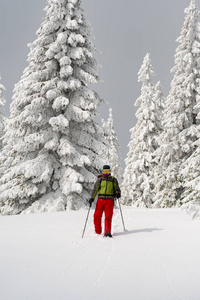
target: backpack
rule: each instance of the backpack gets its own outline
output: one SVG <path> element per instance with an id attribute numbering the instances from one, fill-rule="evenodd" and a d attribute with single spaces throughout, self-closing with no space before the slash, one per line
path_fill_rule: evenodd
<path id="1" fill-rule="evenodd" d="M 111 180 L 109 180 L 109 182 L 113 182 L 112 183 L 113 194 L 105 194 L 107 193 L 103 194 L 99 194 L 99 196 L 109 196 L 109 195 L 113 197 L 113 195 L 115 199 L 116 195 L 116 192 L 114 184 L 114 178 L 115 177 L 111 176 Z M 107 178 L 105 177 L 104 179 L 103 175 L 98 175 L 98 178 L 102 178 L 100 180 L 99 191 L 101 190 L 102 186 L 102 181 L 106 181 L 106 188 L 107 190 L 107 185 L 108 179 L 107 181 L 108 176 Z"/>

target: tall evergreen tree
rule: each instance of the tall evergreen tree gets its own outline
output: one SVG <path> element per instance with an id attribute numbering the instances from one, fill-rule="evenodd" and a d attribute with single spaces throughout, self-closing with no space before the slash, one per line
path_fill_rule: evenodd
<path id="1" fill-rule="evenodd" d="M 175 59 L 175 65 L 172 71 L 175 72 L 174 77 L 171 84 L 171 88 L 166 103 L 163 120 L 164 130 L 161 136 L 161 146 L 159 149 L 159 164 L 163 170 L 162 182 L 160 185 L 160 193 L 159 198 L 154 205 L 158 206 L 165 207 L 181 204 L 179 200 L 183 191 L 182 180 L 180 180 L 179 173 L 180 165 L 189 158 L 196 148 L 195 143 L 198 137 L 199 133 L 198 125 L 199 121 L 197 117 L 199 110 L 199 106 L 200 92 L 199 88 L 200 80 L 200 38 L 198 24 L 198 19 L 199 13 L 194 0 L 192 0 L 189 5 L 185 10 L 186 17 L 180 36 L 177 40 L 180 44 L 176 50 Z"/>
<path id="2" fill-rule="evenodd" d="M 160 81 L 158 81 L 155 87 L 155 92 L 153 98 L 154 103 L 157 107 L 155 117 L 156 124 L 157 130 L 156 143 L 155 150 L 152 154 L 153 162 L 153 166 L 151 183 L 153 192 L 153 202 L 156 202 L 160 195 L 160 187 L 159 185 L 161 181 L 162 183 L 162 171 L 163 173 L 162 167 L 157 162 L 158 159 L 157 156 L 159 152 L 160 143 L 161 143 L 160 137 L 163 131 L 163 113 L 165 102 L 165 98 L 162 91 L 162 87 Z"/>
<path id="3" fill-rule="evenodd" d="M 109 111 L 109 117 L 107 121 L 103 120 L 102 121 L 102 126 L 104 131 L 104 135 L 108 143 L 108 145 L 102 156 L 105 161 L 105 163 L 111 165 L 112 175 L 116 177 L 120 183 L 122 180 L 122 176 L 121 172 L 122 172 L 120 160 L 118 139 L 114 128 L 113 116 L 112 112 L 112 108 L 110 108 Z"/>
<path id="4" fill-rule="evenodd" d="M 138 120 L 137 125 L 130 129 L 131 135 L 131 140 L 128 146 L 129 150 L 126 160 L 126 166 L 124 174 L 124 179 L 122 187 L 122 191 L 123 203 L 129 205 L 134 204 L 141 207 L 143 206 L 150 207 L 152 203 L 153 195 L 152 177 L 154 164 L 152 155 L 157 148 L 157 138 L 160 131 L 160 120 L 158 123 L 158 117 L 159 113 L 158 110 L 159 104 L 155 100 L 155 88 L 152 82 L 151 77 L 155 75 L 151 64 L 149 53 L 145 57 L 139 73 L 138 81 L 142 82 L 141 95 L 135 102 L 135 106 L 140 106 L 136 113 Z"/>
<path id="5" fill-rule="evenodd" d="M 102 162 L 98 154 L 104 146 L 103 131 L 93 120 L 101 100 L 97 93 L 93 91 L 88 87 L 87 83 L 96 83 L 98 79 L 97 72 L 98 65 L 93 55 L 96 49 L 91 40 L 90 27 L 85 18 L 81 0 L 47 0 L 46 16 L 41 26 L 37 32 L 37 39 L 30 45 L 30 52 L 28 57 L 29 65 L 24 71 L 22 78 L 15 87 L 13 99 L 11 106 L 11 119 L 9 130 L 4 139 L 6 146 L 3 150 L 3 158 L 1 162 L 5 170 L 0 182 L 0 200 L 2 204 L 1 210 L 2 214 L 16 214 L 27 209 L 31 212 L 37 211 L 39 206 L 43 211 L 52 210 L 52 205 L 56 210 L 77 209 L 84 206 L 90 194 L 91 188 L 96 180 L 95 176 L 102 166 Z"/>
<path id="6" fill-rule="evenodd" d="M 184 190 L 181 196 L 181 204 L 185 208 L 191 213 L 193 214 L 193 217 L 200 217 L 200 136 L 199 138 L 195 144 L 197 148 L 191 156 L 181 165 L 180 169 L 180 173 L 182 178 Z M 200 125 L 199 127 L 199 133 L 200 131 Z"/>

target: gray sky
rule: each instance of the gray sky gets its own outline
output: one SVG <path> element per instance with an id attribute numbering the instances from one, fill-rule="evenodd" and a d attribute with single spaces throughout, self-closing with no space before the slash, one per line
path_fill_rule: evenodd
<path id="1" fill-rule="evenodd" d="M 95 44 L 102 54 L 96 56 L 102 67 L 98 72 L 103 82 L 92 86 L 113 108 L 114 122 L 115 129 L 118 136 L 122 158 L 124 161 L 128 150 L 127 145 L 130 139 L 129 129 L 133 127 L 136 123 L 134 102 L 140 94 L 141 85 L 138 81 L 137 74 L 143 61 L 144 57 L 148 51 L 151 56 L 152 64 L 156 75 L 153 80 L 155 84 L 159 79 L 163 87 L 164 96 L 167 96 L 172 78 L 173 74 L 170 73 L 170 69 L 174 66 L 174 58 L 175 50 L 179 44 L 176 41 L 180 33 L 184 20 L 184 10 L 189 4 L 190 0 L 83 0 L 83 3 L 87 18 L 91 24 L 95 38 Z M 5 97 L 7 102 L 6 107 L 6 114 L 9 115 L 9 106 L 11 102 L 12 94 L 14 86 L 19 80 L 27 63 L 26 61 L 29 50 L 27 44 L 34 41 L 36 37 L 35 33 L 39 27 L 45 14 L 43 10 L 46 4 L 46 0 L 1 0 L 0 19 L 0 73 L 2 78 L 1 83 L 5 86 L 6 90 Z M 100 108 L 102 118 L 107 119 L 108 115 L 108 105 Z M 195 0 L 199 9 L 200 9 L 200 0 Z"/>

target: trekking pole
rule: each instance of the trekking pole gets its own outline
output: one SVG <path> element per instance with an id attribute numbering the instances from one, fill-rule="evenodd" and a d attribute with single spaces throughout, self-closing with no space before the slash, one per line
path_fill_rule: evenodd
<path id="1" fill-rule="evenodd" d="M 121 206 L 118 198 L 118 202 L 120 210 L 122 220 L 124 231 L 126 231 L 123 217 L 122 212 Z"/>
<path id="2" fill-rule="evenodd" d="M 92 205 L 90 205 L 87 215 L 87 216 L 85 224 L 83 231 L 82 238 L 83 238 L 85 232 L 86 226 L 88 219 L 91 206 Z"/>

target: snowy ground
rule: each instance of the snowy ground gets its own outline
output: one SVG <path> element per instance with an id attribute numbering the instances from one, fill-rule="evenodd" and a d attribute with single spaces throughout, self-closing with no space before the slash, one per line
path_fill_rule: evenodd
<path id="1" fill-rule="evenodd" d="M 191 219 L 184 211 L 174 210 L 138 210 L 122 206 L 127 232 L 123 232 L 119 210 L 115 208 L 115 213 L 113 221 L 113 238 L 104 238 L 93 233 L 93 210 L 90 215 L 84 238 L 81 237 L 87 211 L 24 215 L 5 217 L 0 217 L 0 299 L 5 300 L 87 300 L 173 300 L 177 299 L 192 300 L 200 300 L 200 221 Z"/>

